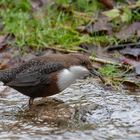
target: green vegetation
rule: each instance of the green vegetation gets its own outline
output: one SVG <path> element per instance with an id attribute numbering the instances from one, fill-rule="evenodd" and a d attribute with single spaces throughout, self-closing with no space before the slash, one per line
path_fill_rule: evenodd
<path id="1" fill-rule="evenodd" d="M 74 1 L 76 0 L 56 0 L 55 3 L 51 2 L 36 10 L 33 9 L 32 4 L 30 0 L 18 1 L 20 0 L 0 0 L 0 17 L 2 22 L 4 26 L 4 30 L 0 34 L 3 35 L 10 33 L 14 34 L 16 38 L 16 46 L 19 46 L 21 48 L 28 46 L 39 49 L 44 48 L 49 46 L 58 47 L 66 49 L 72 49 L 76 50 L 80 43 L 92 43 L 100 45 L 105 44 L 103 45 L 114 44 L 118 44 L 118 40 L 115 37 L 106 35 L 96 35 L 82 34 L 78 32 L 76 28 L 82 25 L 86 25 L 92 21 L 92 17 L 97 17 L 93 20 L 96 20 L 98 16 L 99 12 L 104 6 L 97 0 L 92 1 L 86 0 L 82 1 L 80 0 Z M 118 15 L 124 22 L 128 22 L 139 19 L 140 15 L 138 10 L 132 11 L 127 7 L 123 9 L 123 14 L 120 16 L 118 11 L 114 9 L 114 13 L 115 19 L 113 19 L 112 24 L 117 27 L 118 23 Z M 109 13 L 108 11 L 107 15 L 111 16 L 112 11 Z"/>
<path id="2" fill-rule="evenodd" d="M 118 67 L 119 66 L 111 65 L 107 64 L 109 65 L 105 65 L 105 66 L 100 68 L 100 72 L 104 75 L 107 76 L 115 77 L 116 76 L 120 76 L 121 71 L 120 70 Z"/>
<path id="3" fill-rule="evenodd" d="M 67 11 L 58 9 L 57 6 L 53 5 L 50 4 L 48 7 L 44 6 L 44 7 L 37 11 L 33 11 L 31 4 L 32 3 L 28 0 L 21 1 L 17 0 L 1 0 L 0 3 L 0 16 L 3 22 L 4 28 L 5 29 L 1 32 L 2 36 L 3 34 L 12 33 L 15 35 L 16 39 L 16 46 L 23 48 L 27 46 L 34 48 L 40 49 L 48 46 L 59 47 L 67 49 L 76 49 L 79 44 L 87 42 L 88 43 L 94 43 L 92 42 L 99 43 L 111 43 L 113 39 L 111 39 L 107 36 L 97 37 L 93 37 L 87 34 L 81 34 L 75 29 L 79 26 L 88 22 L 87 20 L 83 18 L 83 16 L 78 15 L 76 18 L 74 14 L 73 14 Z M 72 2 L 72 4 L 67 0 L 58 0 L 56 1 L 57 5 L 63 5 L 67 7 L 68 6 L 70 11 L 73 11 L 73 9 L 78 9 L 76 10 L 82 11 L 91 15 L 93 14 L 93 11 L 97 11 L 100 10 L 101 5 L 100 3 L 96 1 L 89 4 L 88 0 L 83 1 L 79 0 L 76 2 Z"/>
<path id="4" fill-rule="evenodd" d="M 75 1 L 73 0 L 56 0 L 55 4 L 50 3 L 49 6 L 45 5 L 38 10 L 33 10 L 30 0 L 18 1 L 20 0 L 0 0 L 0 16 L 3 22 L 4 29 L 1 34 L 13 33 L 16 38 L 16 45 L 22 48 L 26 46 L 30 46 L 30 47 L 39 49 L 43 48 L 47 46 L 59 47 L 67 49 L 77 49 L 80 43 L 85 43 L 106 44 L 117 44 L 117 40 L 113 37 L 105 35 L 101 36 L 95 36 L 97 35 L 92 36 L 88 34 L 82 34 L 77 31 L 76 28 L 81 25 L 85 25 L 90 22 L 82 15 L 80 15 L 80 12 L 84 13 L 86 15 L 91 16 L 91 20 L 93 15 L 97 16 L 99 12 L 104 6 L 96 0 L 90 2 L 87 0 L 82 1 L 80 0 Z M 131 11 L 127 8 L 123 9 L 125 11 L 121 18 L 129 23 L 132 19 L 132 15 Z M 133 15 L 133 19 L 137 19 L 139 15 L 136 10 Z M 75 15 L 74 11 L 78 13 L 79 15 Z"/>

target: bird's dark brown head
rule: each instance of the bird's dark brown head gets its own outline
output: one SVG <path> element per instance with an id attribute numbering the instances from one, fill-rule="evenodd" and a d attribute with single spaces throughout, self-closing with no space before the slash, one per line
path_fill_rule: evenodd
<path id="1" fill-rule="evenodd" d="M 75 53 L 77 54 L 70 54 L 71 57 L 75 57 L 77 59 L 77 63 L 81 65 L 86 67 L 87 68 L 91 68 L 92 66 L 92 64 L 89 58 L 89 56 L 83 54 L 79 54 Z"/>
<path id="2" fill-rule="evenodd" d="M 99 77 L 104 84 L 105 82 L 105 81 L 101 75 L 102 74 L 98 74 L 100 73 L 96 71 L 96 70 L 93 66 L 91 60 L 90 62 L 89 56 L 82 54 L 69 54 L 73 57 L 75 57 L 79 60 L 78 61 L 77 65 L 79 65 L 83 66 L 87 68 L 91 74 Z"/>

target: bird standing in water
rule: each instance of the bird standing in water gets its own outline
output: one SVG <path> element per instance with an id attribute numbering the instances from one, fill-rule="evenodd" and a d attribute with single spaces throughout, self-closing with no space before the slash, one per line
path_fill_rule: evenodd
<path id="1" fill-rule="evenodd" d="M 104 79 L 100 76 L 102 75 L 98 74 L 94 67 L 93 67 L 91 62 L 88 57 L 82 54 L 51 54 L 49 55 L 35 58 L 15 68 L 8 69 L 0 71 L 0 81 L 1 81 L 7 86 L 11 87 L 16 90 L 25 95 L 30 97 L 29 102 L 29 106 L 33 105 L 33 100 L 38 97 L 45 97 L 53 95 L 58 93 L 64 90 L 78 79 L 89 74 L 95 75 L 98 76 L 104 83 Z"/>

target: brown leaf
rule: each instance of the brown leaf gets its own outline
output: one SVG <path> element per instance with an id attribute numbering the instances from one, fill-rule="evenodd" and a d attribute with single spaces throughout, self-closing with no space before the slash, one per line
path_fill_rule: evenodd
<path id="1" fill-rule="evenodd" d="M 135 72 L 139 77 L 140 75 L 140 62 L 138 61 L 133 60 L 128 58 L 122 58 L 121 62 L 124 64 L 127 64 L 133 66 L 135 70 Z"/>
<path id="2" fill-rule="evenodd" d="M 140 62 L 138 62 L 134 60 L 124 57 L 120 59 L 122 60 L 121 61 L 123 64 L 135 66 L 139 64 L 140 64 Z"/>
<path id="3" fill-rule="evenodd" d="M 112 27 L 110 23 L 108 22 L 108 18 L 104 16 L 105 17 L 101 16 L 99 20 L 97 22 L 93 22 L 85 26 L 79 26 L 77 29 L 79 32 L 92 34 L 96 33 L 97 34 L 112 34 Z"/>
<path id="4" fill-rule="evenodd" d="M 124 55 L 128 55 L 132 56 L 136 58 L 139 56 L 140 56 L 140 48 L 134 48 L 126 47 L 126 48 L 120 51 L 120 53 Z"/>
<path id="5" fill-rule="evenodd" d="M 140 22 L 134 22 L 134 23 L 128 26 L 125 26 L 124 29 L 123 27 L 121 31 L 115 34 L 116 37 L 121 40 L 126 40 L 131 38 L 135 35 L 138 37 L 140 37 Z"/>
<path id="6" fill-rule="evenodd" d="M 100 0 L 107 8 L 112 9 L 113 9 L 113 2 L 114 4 L 113 0 Z"/>

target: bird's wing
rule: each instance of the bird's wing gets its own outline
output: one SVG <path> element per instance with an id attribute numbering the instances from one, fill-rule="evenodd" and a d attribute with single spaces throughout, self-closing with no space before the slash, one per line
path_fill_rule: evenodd
<path id="1" fill-rule="evenodd" d="M 30 69 L 28 69 L 18 74 L 15 79 L 5 85 L 7 85 L 13 87 L 23 87 L 32 86 L 36 86 L 40 84 L 49 84 L 51 79 L 50 74 L 54 72 L 59 71 L 65 68 L 64 67 L 62 64 L 58 63 L 47 63 L 47 64 L 37 67 L 30 67 Z"/>

